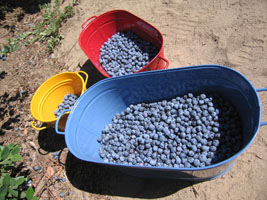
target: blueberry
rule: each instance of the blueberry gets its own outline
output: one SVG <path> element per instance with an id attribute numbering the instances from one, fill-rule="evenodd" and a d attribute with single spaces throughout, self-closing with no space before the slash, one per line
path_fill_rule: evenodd
<path id="1" fill-rule="evenodd" d="M 194 153 L 195 151 L 196 153 L 197 149 L 196 145 L 192 145 L 191 148 Z"/>
<path id="2" fill-rule="evenodd" d="M 60 192 L 60 194 L 59 194 L 62 199 L 64 196 L 64 192 Z"/>
<path id="3" fill-rule="evenodd" d="M 186 158 L 186 154 L 185 153 L 181 153 L 180 156 L 182 158 Z"/>
<path id="4" fill-rule="evenodd" d="M 194 162 L 194 158 L 192 157 L 188 157 L 187 160 L 190 164 Z"/>
<path id="5" fill-rule="evenodd" d="M 207 160 L 206 155 L 202 154 L 199 156 L 199 160 L 202 162 L 206 162 L 206 158 Z"/>
<path id="6" fill-rule="evenodd" d="M 42 168 L 39 166 L 35 166 L 32 168 L 36 171 L 40 170 Z"/>
<path id="7" fill-rule="evenodd" d="M 189 111 L 185 110 L 184 113 L 185 116 L 189 116 L 190 115 Z"/>
<path id="8" fill-rule="evenodd" d="M 185 166 L 186 168 L 190 168 L 191 166 L 192 165 L 188 162 L 185 162 Z"/>
<path id="9" fill-rule="evenodd" d="M 212 152 L 216 152 L 217 149 L 216 146 L 211 146 L 210 149 Z"/>
<path id="10" fill-rule="evenodd" d="M 193 161 L 195 167 L 199 167 L 200 163 L 201 162 L 197 159 L 194 159 L 194 163 Z"/>
<path id="11" fill-rule="evenodd" d="M 214 141 L 212 142 L 215 147 L 218 147 L 220 142 L 218 141 L 220 140 L 214 139 L 216 140 L 212 140 Z"/>
<path id="12" fill-rule="evenodd" d="M 151 159 L 149 163 L 153 166 L 157 165 L 156 164 L 156 160 L 152 159 Z"/>
<path id="13" fill-rule="evenodd" d="M 153 151 L 157 152 L 158 151 L 158 147 L 157 146 L 153 146 Z"/>
<path id="14" fill-rule="evenodd" d="M 199 105 L 203 105 L 204 104 L 204 100 L 199 100 Z"/>
<path id="15" fill-rule="evenodd" d="M 119 159 L 119 155 L 115 153 L 113 153 L 112 156 L 112 158 L 116 160 Z"/>
<path id="16" fill-rule="evenodd" d="M 207 139 L 203 138 L 205 139 L 202 139 L 200 142 L 202 143 L 200 144 L 207 145 L 208 142 Z"/>
<path id="17" fill-rule="evenodd" d="M 182 147 L 180 146 L 179 146 L 175 149 L 179 152 L 183 151 Z"/>
<path id="18" fill-rule="evenodd" d="M 158 134 L 154 134 L 153 137 L 154 140 L 158 140 Z"/>
<path id="19" fill-rule="evenodd" d="M 194 151 L 189 151 L 188 154 L 189 156 L 193 156 L 194 155 Z"/>
<path id="20" fill-rule="evenodd" d="M 179 158 L 177 155 L 175 159 L 177 164 L 180 164 L 181 162 L 180 156 Z"/>
<path id="21" fill-rule="evenodd" d="M 201 98 L 202 100 L 206 98 L 206 95 L 205 94 L 201 94 L 200 96 L 200 100 Z"/>
<path id="22" fill-rule="evenodd" d="M 204 145 L 203 144 L 202 149 L 203 151 L 208 152 L 209 151 L 209 147 Z"/>
<path id="23" fill-rule="evenodd" d="M 207 158 L 205 162 L 207 164 L 205 165 L 210 165 L 211 163 L 211 158 Z"/>
<path id="24" fill-rule="evenodd" d="M 217 127 L 214 127 L 212 128 L 213 132 L 217 133 L 219 130 Z"/>
<path id="25" fill-rule="evenodd" d="M 201 162 L 200 165 L 200 167 L 205 167 L 206 166 L 205 162 Z"/>
<path id="26" fill-rule="evenodd" d="M 214 156 L 214 152 L 210 152 L 212 151 L 208 152 L 208 156 L 207 154 L 208 158 L 213 158 Z"/>
<path id="27" fill-rule="evenodd" d="M 163 153 L 163 149 L 159 148 L 158 149 L 158 153 L 161 154 Z"/>
<path id="28" fill-rule="evenodd" d="M 186 135 L 185 132 L 181 132 L 180 134 L 181 138 L 185 138 Z"/>
<path id="29" fill-rule="evenodd" d="M 29 180 L 27 183 L 28 188 L 29 187 L 32 186 L 32 180 Z"/>

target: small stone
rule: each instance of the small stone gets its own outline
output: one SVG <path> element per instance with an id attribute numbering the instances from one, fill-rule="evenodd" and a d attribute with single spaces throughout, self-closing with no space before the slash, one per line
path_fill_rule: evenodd
<path id="1" fill-rule="evenodd" d="M 40 170 L 42 168 L 39 166 L 35 166 L 32 168 L 36 171 Z"/>
<path id="2" fill-rule="evenodd" d="M 64 192 L 60 192 L 60 194 L 59 194 L 62 199 L 64 196 Z"/>

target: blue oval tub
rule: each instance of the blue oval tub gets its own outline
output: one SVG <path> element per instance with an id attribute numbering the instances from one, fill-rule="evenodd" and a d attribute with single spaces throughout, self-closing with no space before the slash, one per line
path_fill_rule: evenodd
<path id="1" fill-rule="evenodd" d="M 257 92 L 266 90 L 265 88 L 256 90 L 246 77 L 234 70 L 223 66 L 213 65 L 203 65 L 201 66 L 196 66 L 154 71 L 140 73 L 118 77 L 110 78 L 100 81 L 92 86 L 79 98 L 72 110 L 68 118 L 65 129 L 65 133 L 58 131 L 57 128 L 60 116 L 56 124 L 56 132 L 60 134 L 65 134 L 65 138 L 67 146 L 70 152 L 78 158 L 85 161 L 103 164 L 119 168 L 125 172 L 137 176 L 155 178 L 165 178 L 180 179 L 192 181 L 201 181 L 213 179 L 227 172 L 232 166 L 238 156 L 242 153 L 250 146 L 257 134 L 259 126 L 267 124 L 266 122 L 260 122 L 261 116 L 261 104 Z M 136 104 L 142 102 L 150 102 L 172 98 L 176 96 L 183 95 L 189 92 L 195 93 L 204 92 L 215 92 L 220 94 L 231 102 L 237 109 L 242 119 L 243 133 L 243 148 L 233 156 L 221 162 L 206 167 L 194 168 L 175 168 L 155 167 L 139 166 L 110 163 L 105 163 L 98 154 L 99 144 L 97 140 L 104 126 L 110 123 L 114 115 L 122 111 L 131 104 Z"/>

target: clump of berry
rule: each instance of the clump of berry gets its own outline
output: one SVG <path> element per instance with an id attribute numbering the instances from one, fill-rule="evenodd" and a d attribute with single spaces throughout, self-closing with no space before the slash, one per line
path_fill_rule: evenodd
<path id="1" fill-rule="evenodd" d="M 127 107 L 124 111 L 114 116 L 111 123 L 104 127 L 98 141 L 101 144 L 99 150 L 99 155 L 105 162 L 109 162 L 134 165 L 187 168 L 203 167 L 217 163 L 226 159 L 237 153 L 242 148 L 241 123 L 240 117 L 236 110 L 228 101 L 217 95 L 208 95 L 204 94 L 196 95 L 189 93 L 188 94 L 168 100 L 164 100 L 151 103 L 141 103 Z"/>
<path id="2" fill-rule="evenodd" d="M 112 76 L 119 76 L 133 73 L 139 70 L 149 63 L 156 55 L 159 51 L 153 44 L 149 42 L 144 40 L 134 33 L 129 31 L 127 32 L 118 32 L 108 39 L 108 41 L 104 43 L 100 50 L 100 54 L 99 61 L 106 71 Z"/>

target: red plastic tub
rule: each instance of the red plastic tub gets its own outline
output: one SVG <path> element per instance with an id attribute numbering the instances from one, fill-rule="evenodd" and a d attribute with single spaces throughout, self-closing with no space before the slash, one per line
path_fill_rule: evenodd
<path id="1" fill-rule="evenodd" d="M 102 74 L 106 77 L 110 77 L 110 76 L 99 62 L 100 49 L 105 42 L 116 33 L 120 31 L 131 31 L 135 33 L 145 40 L 150 42 L 158 48 L 159 50 L 158 54 L 145 66 L 137 72 L 149 71 L 153 70 L 166 69 L 168 68 L 169 62 L 164 58 L 163 41 L 163 37 L 161 33 L 154 27 L 148 23 L 136 16 L 124 10 L 114 10 L 105 13 L 99 16 L 94 16 L 86 20 L 82 25 L 82 31 L 79 37 L 79 44 L 81 48 L 97 69 Z"/>

